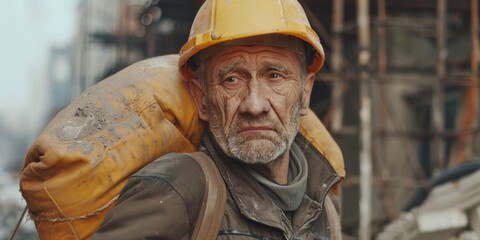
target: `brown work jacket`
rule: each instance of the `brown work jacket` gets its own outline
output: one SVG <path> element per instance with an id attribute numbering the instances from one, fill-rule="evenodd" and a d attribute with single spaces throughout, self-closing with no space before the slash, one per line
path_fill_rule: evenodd
<path id="1" fill-rule="evenodd" d="M 217 239 L 341 239 L 338 213 L 328 193 L 330 188 L 341 179 L 324 156 L 315 149 L 302 135 L 298 134 L 295 141 L 304 153 L 309 168 L 306 193 L 298 209 L 287 214 L 279 208 L 275 204 L 260 185 L 245 169 L 243 164 L 226 156 L 205 133 L 202 150 L 214 160 L 224 180 L 228 190 L 225 210 L 219 234 Z M 175 240 L 191 238 L 203 199 L 205 186 L 204 175 L 197 163 L 186 154 L 174 153 L 165 156 L 149 164 L 131 177 L 121 193 L 115 207 L 110 211 L 93 239 L 164 239 Z"/>

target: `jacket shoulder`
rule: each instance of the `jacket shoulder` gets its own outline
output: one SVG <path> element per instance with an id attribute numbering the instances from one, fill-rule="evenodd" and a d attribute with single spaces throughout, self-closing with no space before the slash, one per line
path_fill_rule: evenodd
<path id="1" fill-rule="evenodd" d="M 195 195 L 203 197 L 203 191 L 205 187 L 205 177 L 201 168 L 195 160 L 187 154 L 181 153 L 171 153 L 161 157 L 150 163 L 132 175 L 130 178 L 152 178 L 152 181 L 164 181 L 170 185 L 182 196 Z"/>
<path id="2" fill-rule="evenodd" d="M 202 171 L 195 160 L 184 154 L 168 154 L 150 163 L 131 176 L 122 190 L 114 208 L 110 210 L 93 239 L 125 239 L 126 235 L 130 239 L 189 239 L 193 232 L 194 226 L 202 205 L 205 188 L 205 179 Z"/>

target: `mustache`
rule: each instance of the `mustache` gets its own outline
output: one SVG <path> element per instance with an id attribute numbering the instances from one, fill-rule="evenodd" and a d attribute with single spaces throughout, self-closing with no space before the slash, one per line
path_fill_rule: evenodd
<path id="1" fill-rule="evenodd" d="M 271 117 L 267 116 L 258 116 L 254 117 L 243 115 L 239 115 L 236 119 L 233 125 L 233 127 L 237 130 L 252 128 L 264 128 L 275 131 L 276 132 L 280 132 L 282 127 L 281 123 L 276 119 L 272 119 Z"/>

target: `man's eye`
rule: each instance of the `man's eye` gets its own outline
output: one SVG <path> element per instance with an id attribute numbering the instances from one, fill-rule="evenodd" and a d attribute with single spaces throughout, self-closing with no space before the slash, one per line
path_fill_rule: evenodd
<path id="1" fill-rule="evenodd" d="M 282 75 L 278 73 L 277 73 L 273 72 L 275 73 L 270 73 L 270 76 L 268 76 L 272 79 L 278 79 L 282 78 Z"/>
<path id="2" fill-rule="evenodd" d="M 229 77 L 225 78 L 224 82 L 229 83 L 236 83 L 238 80 L 238 78 L 234 76 Z"/>
<path id="3" fill-rule="evenodd" d="M 277 73 L 272 73 L 271 76 L 271 78 L 278 78 L 281 76 Z"/>

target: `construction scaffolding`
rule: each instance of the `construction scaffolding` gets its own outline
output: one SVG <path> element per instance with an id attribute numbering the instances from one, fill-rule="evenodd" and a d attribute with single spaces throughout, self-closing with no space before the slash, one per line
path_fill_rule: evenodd
<path id="1" fill-rule="evenodd" d="M 479 54 L 478 17 L 478 0 L 470 0 L 470 72 L 447 67 L 448 52 L 447 47 L 448 36 L 449 9 L 447 0 L 436 0 L 435 26 L 430 20 L 418 21 L 389 16 L 386 0 L 373 1 L 363 0 L 356 0 L 356 26 L 354 33 L 358 42 L 358 63 L 355 69 L 347 69 L 344 64 L 345 34 L 352 31 L 344 21 L 345 4 L 343 0 L 334 0 L 332 6 L 331 76 L 324 73 L 323 77 L 328 80 L 335 79 L 332 85 L 331 112 L 331 130 L 338 140 L 350 134 L 358 137 L 358 146 L 359 172 L 357 176 L 350 171 L 345 183 L 345 187 L 359 188 L 359 200 L 358 235 L 361 240 L 372 239 L 375 225 L 374 208 L 380 202 L 385 210 L 386 221 L 391 221 L 397 218 L 401 208 L 395 203 L 393 193 L 397 187 L 418 188 L 424 186 L 429 178 L 449 167 L 457 165 L 471 158 L 479 155 L 478 142 L 479 119 L 478 108 L 478 58 Z M 427 73 L 414 69 L 410 71 L 389 71 L 388 54 L 388 30 L 394 28 L 408 28 L 412 31 L 431 33 L 435 32 L 436 51 L 435 73 Z M 400 126 L 398 122 L 403 120 L 395 112 L 391 99 L 391 89 L 403 84 L 412 86 L 417 91 L 430 93 L 430 129 L 417 129 Z M 344 125 L 347 88 L 355 88 L 358 93 L 358 123 L 352 126 Z M 446 113 L 446 91 L 459 91 L 461 96 L 453 129 L 447 129 L 445 117 Z M 405 162 L 410 168 L 413 175 L 402 177 L 392 175 L 391 155 L 404 152 Z M 422 138 L 431 143 L 427 171 L 415 148 L 415 142 Z M 400 138 L 396 150 L 390 151 L 392 144 L 390 138 Z M 376 49 L 372 49 L 372 37 L 376 38 Z M 376 8 L 376 16 L 370 15 L 370 8 Z M 372 34 L 371 26 L 375 27 L 376 34 Z M 342 147 L 343 151 L 349 151 L 349 147 Z M 380 199 L 372 199 L 376 193 Z M 353 204 L 344 200 L 344 205 Z M 390 1 L 390 8 L 396 5 Z"/>

